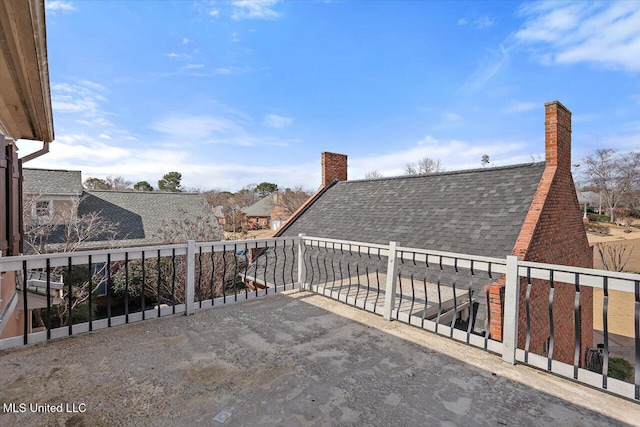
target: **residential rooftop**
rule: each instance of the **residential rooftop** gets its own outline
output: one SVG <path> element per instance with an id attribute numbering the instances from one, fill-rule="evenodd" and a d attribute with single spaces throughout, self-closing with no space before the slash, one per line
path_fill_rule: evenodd
<path id="1" fill-rule="evenodd" d="M 83 190 L 82 184 L 81 171 L 75 170 L 39 169 L 23 168 L 23 185 L 25 194 L 42 195 L 80 195 Z"/>
<path id="2" fill-rule="evenodd" d="M 398 322 L 387 323 L 378 316 L 310 292 L 288 291 L 277 295 L 218 308 L 198 310 L 194 316 L 174 315 L 2 352 L 0 360 L 0 397 L 3 402 L 21 402 L 87 404 L 85 413 L 0 413 L 0 425 L 64 424 L 69 425 L 222 425 L 212 420 L 224 412 L 230 414 L 224 426 L 271 425 L 399 425 L 412 426 L 437 425 L 639 425 L 640 405 L 522 365 L 511 366 L 489 353 Z"/>

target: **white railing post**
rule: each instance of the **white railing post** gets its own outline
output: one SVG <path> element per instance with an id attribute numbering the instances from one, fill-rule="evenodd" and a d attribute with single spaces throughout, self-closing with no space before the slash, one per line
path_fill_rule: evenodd
<path id="1" fill-rule="evenodd" d="M 194 314 L 195 308 L 195 251 L 196 253 L 195 241 L 191 240 L 187 240 L 186 267 L 186 280 L 185 299 L 186 315 L 190 315 Z"/>
<path id="2" fill-rule="evenodd" d="M 511 364 L 515 364 L 515 360 L 518 337 L 519 297 L 520 291 L 520 282 L 518 270 L 518 264 L 519 260 L 517 256 L 507 256 L 506 261 L 506 278 L 504 302 L 503 329 L 503 352 L 502 357 L 503 361 Z"/>
<path id="3" fill-rule="evenodd" d="M 388 264 L 387 271 L 385 295 L 385 299 L 383 316 L 386 321 L 391 321 L 393 309 L 395 305 L 396 283 L 397 283 L 396 276 L 397 272 L 396 253 L 397 242 L 391 241 L 389 245 Z"/>
<path id="4" fill-rule="evenodd" d="M 297 264 L 298 282 L 299 291 L 303 291 L 306 287 L 304 282 L 306 277 L 306 270 L 304 260 L 304 238 L 305 234 L 301 232 L 298 236 L 299 240 L 298 241 L 298 260 Z"/>

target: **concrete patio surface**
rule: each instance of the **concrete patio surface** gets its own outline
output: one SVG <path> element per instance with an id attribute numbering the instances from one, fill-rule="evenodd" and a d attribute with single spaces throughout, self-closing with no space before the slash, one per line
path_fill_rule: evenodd
<path id="1" fill-rule="evenodd" d="M 198 425 L 217 426 L 339 426 L 366 425 L 387 426 L 476 425 L 541 426 L 558 425 L 567 426 L 640 425 L 640 405 L 521 365 L 507 365 L 497 356 L 397 322 L 386 322 L 380 317 L 309 292 L 291 292 L 198 312 L 193 316 L 180 315 L 146 321 L 0 353 L 0 399 L 3 403 L 65 405 L 85 412 L 35 413 L 0 413 L 0 426 L 105 426 L 120 425 L 151 426 Z"/>

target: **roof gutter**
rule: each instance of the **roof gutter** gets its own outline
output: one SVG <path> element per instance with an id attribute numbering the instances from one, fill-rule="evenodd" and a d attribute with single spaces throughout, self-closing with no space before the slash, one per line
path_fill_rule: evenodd
<path id="1" fill-rule="evenodd" d="M 19 159 L 24 163 L 25 163 L 48 153 L 49 151 L 49 142 L 43 141 L 43 145 L 42 149 L 39 150 L 25 156 Z"/>

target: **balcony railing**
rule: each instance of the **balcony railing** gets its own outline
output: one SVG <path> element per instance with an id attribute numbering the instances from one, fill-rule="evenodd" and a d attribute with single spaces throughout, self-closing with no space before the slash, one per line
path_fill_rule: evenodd
<path id="1" fill-rule="evenodd" d="M 640 401 L 640 275 L 519 261 L 517 257 L 494 258 L 403 247 L 395 241 L 385 245 L 302 236 L 295 237 L 199 243 L 191 241 L 181 244 L 0 258 L 0 272 L 15 272 L 18 280 L 36 276 L 45 283 L 37 291 L 46 297 L 46 308 L 30 307 L 30 287 L 19 284 L 17 309 L 30 314 L 23 319 L 22 334 L 0 340 L 3 349 L 174 314 L 193 314 L 196 310 L 215 307 L 295 289 L 314 292 L 364 310 L 463 342 L 499 355 L 508 363 L 520 362 L 635 400 Z M 625 380 L 611 378 L 608 372 L 612 358 L 609 346 L 609 291 L 620 291 L 634 302 L 634 360 L 628 360 L 633 369 L 632 377 Z M 589 336 L 592 316 L 602 316 L 604 346 L 596 347 Z M 505 284 L 498 311 L 486 295 L 486 286 L 497 282 Z M 501 340 L 491 335 L 492 316 L 501 316 Z M 592 292 L 603 292 L 603 306 L 592 308 Z M 52 277 L 63 277 L 61 300 L 52 295 L 61 284 L 54 284 Z M 34 333 L 34 322 L 45 329 Z M 1 286 L 7 286 L 5 274 Z"/>

